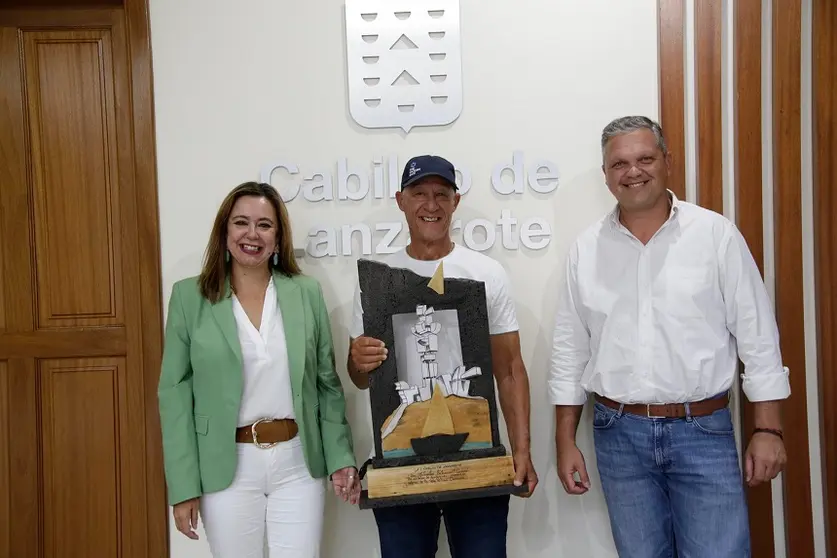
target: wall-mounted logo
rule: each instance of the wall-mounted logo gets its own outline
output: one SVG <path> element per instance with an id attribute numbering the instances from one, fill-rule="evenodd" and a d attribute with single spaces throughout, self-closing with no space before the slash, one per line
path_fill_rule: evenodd
<path id="1" fill-rule="evenodd" d="M 349 106 L 351 116 L 359 125 L 368 128 L 400 128 L 407 132 L 415 126 L 433 126 L 450 124 L 458 118 L 462 109 L 462 87 L 459 0 L 347 0 L 345 5 Z"/>

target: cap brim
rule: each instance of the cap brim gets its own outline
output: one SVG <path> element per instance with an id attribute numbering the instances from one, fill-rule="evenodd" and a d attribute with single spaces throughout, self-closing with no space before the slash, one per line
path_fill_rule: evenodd
<path id="1" fill-rule="evenodd" d="M 458 190 L 458 186 L 454 182 L 450 182 L 448 178 L 440 173 L 430 172 L 417 175 L 411 178 L 406 182 L 402 183 L 401 188 L 402 190 L 407 187 L 412 185 L 419 181 L 429 177 L 434 176 L 440 178 L 449 184 L 454 190 Z"/>

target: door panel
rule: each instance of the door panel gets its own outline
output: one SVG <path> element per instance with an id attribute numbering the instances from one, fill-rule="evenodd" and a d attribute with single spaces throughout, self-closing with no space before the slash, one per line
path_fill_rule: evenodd
<path id="1" fill-rule="evenodd" d="M 119 180 L 116 148 L 117 136 L 115 124 L 111 33 L 107 31 L 56 31 L 23 31 L 23 62 L 25 70 L 25 111 L 28 118 L 33 188 L 38 321 L 38 329 L 123 323 L 122 312 L 120 250 Z"/>
<path id="2" fill-rule="evenodd" d="M 119 556 L 118 539 L 120 532 L 120 488 L 122 481 L 119 463 L 120 419 L 123 396 L 119 378 L 124 376 L 125 366 L 123 358 L 105 359 L 56 359 L 39 361 L 41 426 L 40 430 L 43 476 L 43 502 L 48 520 L 44 526 L 44 554 L 58 558 L 70 558 L 76 556 Z"/>
<path id="3" fill-rule="evenodd" d="M 32 331 L 33 325 L 32 301 L 33 285 L 32 278 L 29 274 L 31 255 L 29 248 L 30 221 L 29 217 L 28 190 L 20 185 L 26 185 L 27 170 L 26 157 L 27 136 L 25 126 L 22 96 L 22 73 L 19 61 L 18 29 L 0 24 L 0 73 L 3 77 L 0 82 L 0 175 L 0 241 L 3 258 L 4 306 L 5 332 Z M 25 250 L 9 248 L 10 243 L 19 242 L 26 246 Z M 0 358 L 4 357 L 6 353 L 0 353 Z"/>
<path id="4" fill-rule="evenodd" d="M 145 305 L 160 306 L 158 265 L 148 251 L 147 230 L 156 228 L 156 215 L 140 209 L 154 196 L 147 183 L 138 189 L 138 171 L 135 130 L 144 128 L 134 120 L 133 75 L 123 9 L 0 12 L 0 184 L 0 277 L 0 440 L 0 556 L 134 558 L 165 555 L 166 507 L 159 469 L 159 437 L 148 425 L 156 425 L 156 385 L 161 319 L 142 321 Z"/>

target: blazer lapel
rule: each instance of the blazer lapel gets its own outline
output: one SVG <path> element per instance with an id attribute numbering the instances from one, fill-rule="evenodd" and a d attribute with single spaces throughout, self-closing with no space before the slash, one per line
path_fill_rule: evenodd
<path id="1" fill-rule="evenodd" d="M 300 288 L 294 280 L 278 273 L 273 274 L 278 303 L 281 311 L 285 335 L 292 388 L 295 393 L 301 393 L 302 383 L 305 367 L 306 341 L 306 329 L 305 316 Z"/>
<path id="2" fill-rule="evenodd" d="M 239 364 L 242 364 L 242 357 L 240 345 L 232 304 L 231 291 L 229 283 L 229 279 L 227 279 L 223 296 L 219 302 L 211 306 L 213 316 L 223 335 L 236 357 Z"/>

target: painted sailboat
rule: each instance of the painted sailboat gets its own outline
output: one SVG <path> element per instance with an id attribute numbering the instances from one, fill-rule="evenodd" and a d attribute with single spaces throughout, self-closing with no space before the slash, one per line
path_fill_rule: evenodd
<path id="1" fill-rule="evenodd" d="M 468 436 L 468 432 L 460 433 L 455 432 L 452 416 L 439 384 L 435 384 L 428 413 L 422 430 L 421 437 L 411 438 L 411 445 L 417 456 L 433 456 L 449 454 L 460 450 Z"/>

